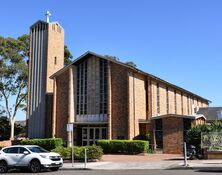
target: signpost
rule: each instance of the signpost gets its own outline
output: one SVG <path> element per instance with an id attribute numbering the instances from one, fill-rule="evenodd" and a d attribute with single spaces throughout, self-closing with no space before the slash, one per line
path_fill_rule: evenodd
<path id="1" fill-rule="evenodd" d="M 71 134 L 71 146 L 72 154 L 71 152 L 72 164 L 72 168 L 74 165 L 74 150 L 73 145 L 74 147 L 73 133 L 73 123 L 68 123 L 67 126 L 67 132 L 70 132 Z"/>
<path id="2" fill-rule="evenodd" d="M 188 167 L 187 166 L 187 153 L 186 142 L 184 142 L 184 166 Z"/>

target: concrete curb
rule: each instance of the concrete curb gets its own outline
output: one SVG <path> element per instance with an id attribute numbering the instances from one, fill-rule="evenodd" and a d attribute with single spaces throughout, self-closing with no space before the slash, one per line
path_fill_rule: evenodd
<path id="1" fill-rule="evenodd" d="M 198 167 L 186 166 L 188 167 L 182 166 L 177 166 L 175 167 L 168 168 L 165 170 L 196 170 L 202 172 L 222 172 L 222 167 Z"/>

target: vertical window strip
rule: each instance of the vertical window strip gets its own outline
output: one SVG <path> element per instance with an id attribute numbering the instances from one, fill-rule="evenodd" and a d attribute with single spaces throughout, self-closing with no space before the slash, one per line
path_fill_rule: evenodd
<path id="1" fill-rule="evenodd" d="M 77 111 L 76 113 L 81 115 L 86 114 L 87 114 L 87 60 L 81 63 L 77 66 L 77 104 L 76 109 L 77 107 Z"/>
<path id="2" fill-rule="evenodd" d="M 169 111 L 169 91 L 167 86 L 166 88 L 166 112 L 168 115 Z"/>
<path id="3" fill-rule="evenodd" d="M 183 93 L 181 91 L 181 113 L 183 116 Z"/>
<path id="4" fill-rule="evenodd" d="M 84 63 L 84 70 L 85 68 L 84 73 L 84 114 L 87 114 L 87 72 L 88 74 L 87 65 L 87 59 Z"/>
<path id="5" fill-rule="evenodd" d="M 159 87 L 159 83 L 157 83 L 157 113 L 160 114 L 160 96 Z"/>
<path id="6" fill-rule="evenodd" d="M 190 115 L 190 111 L 189 100 L 189 96 L 187 94 L 187 109 L 188 115 Z"/>
<path id="7" fill-rule="evenodd" d="M 174 91 L 174 113 L 177 114 L 177 95 L 175 94 L 177 94 L 175 89 Z"/>
<path id="8" fill-rule="evenodd" d="M 108 107 L 107 104 L 108 93 L 107 90 L 108 92 L 107 76 L 107 61 L 102 59 L 99 64 L 100 64 L 100 114 L 107 114 Z"/>

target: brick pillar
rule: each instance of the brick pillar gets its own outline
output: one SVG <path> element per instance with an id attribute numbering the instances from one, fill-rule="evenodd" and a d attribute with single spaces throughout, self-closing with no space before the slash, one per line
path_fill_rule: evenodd
<path id="1" fill-rule="evenodd" d="M 108 77 L 107 75 L 108 81 L 108 117 L 107 115 L 108 119 L 108 123 L 107 134 L 109 140 L 113 139 L 112 138 L 112 105 L 111 105 L 112 103 L 111 92 L 112 94 L 111 89 L 111 77 L 110 66 L 110 62 L 108 62 Z"/>
<path id="2" fill-rule="evenodd" d="M 156 150 L 156 141 L 155 128 L 155 120 L 151 120 L 151 148 L 152 150 Z"/>
<path id="3" fill-rule="evenodd" d="M 74 123 L 74 90 L 73 75 L 73 68 L 71 68 L 73 67 L 69 68 L 69 88 L 68 92 L 69 94 L 68 98 L 69 96 L 68 101 L 68 123 Z M 67 145 L 71 146 L 72 137 L 70 132 L 68 132 L 67 137 Z"/>
<path id="4" fill-rule="evenodd" d="M 170 154 L 183 154 L 183 145 L 184 141 L 183 132 L 183 118 L 179 117 L 168 117 L 162 119 L 163 131 L 163 153 Z"/>
<path id="5" fill-rule="evenodd" d="M 57 84 L 56 79 L 54 76 L 53 85 L 53 109 L 52 124 L 52 137 L 55 138 L 56 136 L 56 105 L 57 91 Z"/>

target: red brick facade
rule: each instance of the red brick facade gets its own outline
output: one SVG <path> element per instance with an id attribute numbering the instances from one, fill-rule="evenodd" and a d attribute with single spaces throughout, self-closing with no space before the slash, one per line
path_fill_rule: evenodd
<path id="1" fill-rule="evenodd" d="M 183 118 L 175 117 L 168 117 L 162 119 L 163 129 L 163 153 L 172 154 L 182 154 L 183 152 L 183 145 L 184 141 L 183 134 Z"/>

